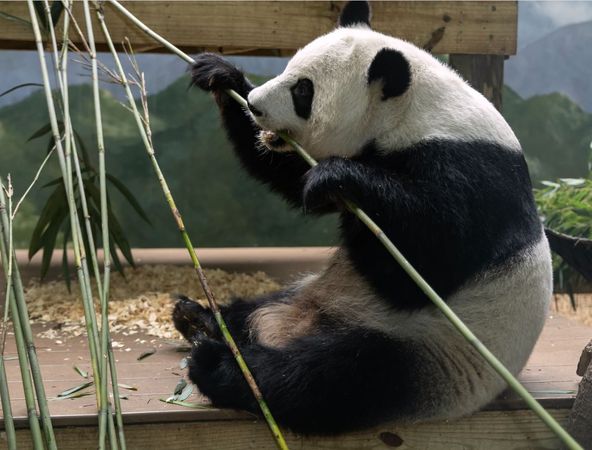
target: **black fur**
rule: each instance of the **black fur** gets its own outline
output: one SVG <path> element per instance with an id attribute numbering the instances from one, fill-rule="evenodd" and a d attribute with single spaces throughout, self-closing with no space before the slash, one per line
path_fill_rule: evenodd
<path id="1" fill-rule="evenodd" d="M 298 79 L 300 80 L 291 88 L 291 93 L 295 111 L 298 116 L 304 119 L 308 119 L 311 115 L 313 98 L 314 98 L 314 84 L 309 78 Z"/>
<path id="2" fill-rule="evenodd" d="M 506 262 L 508 257 L 541 239 L 541 227 L 532 195 L 527 167 L 522 154 L 492 143 L 472 142 L 431 141 L 382 156 L 372 144 L 366 148 L 362 156 L 356 159 L 330 158 L 321 162 L 307 174 L 304 194 L 304 204 L 307 211 L 330 211 L 332 202 L 341 197 L 351 200 L 371 216 L 431 286 L 443 297 L 450 295 L 472 276 L 487 268 Z M 340 221 L 344 245 L 357 268 L 380 294 L 391 300 L 394 307 L 416 309 L 430 303 L 417 286 L 393 260 L 375 236 L 352 213 L 344 212 Z"/>
<path id="3" fill-rule="evenodd" d="M 383 91 L 382 100 L 386 100 L 390 98 L 399 96 L 406 92 L 411 83 L 411 70 L 408 62 L 404 56 L 398 51 L 390 48 L 383 48 L 377 53 L 370 66 L 368 72 L 368 84 L 381 80 L 383 84 L 382 93 Z"/>
<path id="4" fill-rule="evenodd" d="M 302 177 L 309 168 L 308 164 L 295 153 L 280 153 L 264 150 L 259 143 L 257 136 L 260 130 L 240 106 L 223 91 L 227 89 L 233 89 L 246 99 L 253 86 L 241 71 L 219 55 L 204 52 L 196 57 L 196 62 L 191 71 L 193 84 L 213 93 L 220 108 L 224 127 L 238 157 L 242 164 L 253 177 L 269 185 L 275 191 L 283 195 L 292 205 L 301 206 L 303 182 Z"/>
<path id="5" fill-rule="evenodd" d="M 280 424 L 302 433 L 334 433 L 369 426 L 387 418 L 395 418 L 418 412 L 418 399 L 422 398 L 422 387 L 417 382 L 426 370 L 435 370 L 436 377 L 441 369 L 419 359 L 423 353 L 417 344 L 389 338 L 367 330 L 335 327 L 330 333 L 320 330 L 317 334 L 299 338 L 280 350 L 266 347 L 256 343 L 243 343 L 240 347 L 243 356 L 251 369 L 269 407 Z M 259 414 L 259 409 L 229 349 L 223 342 L 201 334 L 193 339 L 194 343 L 189 366 L 189 376 L 203 394 L 210 398 L 215 406 L 242 409 Z"/>
<path id="6" fill-rule="evenodd" d="M 175 304 L 172 316 L 175 327 L 187 341 L 192 342 L 196 336 L 205 336 L 220 340 L 222 336 L 211 310 L 204 307 L 183 295 L 179 295 Z M 246 320 L 254 310 L 269 302 L 284 301 L 290 297 L 291 289 L 285 289 L 246 301 L 239 298 L 234 298 L 232 304 L 219 307 L 230 332 L 237 342 L 247 341 L 249 337 L 249 329 Z"/>
<path id="7" fill-rule="evenodd" d="M 369 3 L 365 1 L 349 1 L 344 7 L 340 15 L 338 23 L 339 26 L 346 27 L 354 26 L 362 24 L 370 27 L 371 12 Z"/>

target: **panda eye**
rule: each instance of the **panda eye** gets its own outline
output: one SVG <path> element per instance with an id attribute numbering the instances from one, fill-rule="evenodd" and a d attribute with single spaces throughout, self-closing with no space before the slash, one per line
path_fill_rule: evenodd
<path id="1" fill-rule="evenodd" d="M 314 86 L 312 80 L 305 78 L 303 78 L 298 80 L 296 84 L 291 87 L 291 94 L 295 113 L 300 117 L 306 120 L 310 117 L 312 110 L 312 106 L 314 95 Z"/>
<path id="2" fill-rule="evenodd" d="M 299 97 L 309 97 L 313 94 L 314 90 L 312 80 L 305 78 L 299 79 L 297 83 L 291 89 L 293 94 Z"/>

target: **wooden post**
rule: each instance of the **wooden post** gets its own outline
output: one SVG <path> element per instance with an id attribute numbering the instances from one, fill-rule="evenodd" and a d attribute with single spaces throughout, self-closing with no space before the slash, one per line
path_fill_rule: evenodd
<path id="1" fill-rule="evenodd" d="M 502 106 L 503 73 L 504 59 L 504 55 L 489 55 L 481 54 L 477 55 L 461 54 L 450 54 L 449 61 L 449 65 L 457 71 L 467 81 L 477 90 L 483 94 L 487 99 L 491 101 L 496 108 L 501 112 Z"/>
<path id="2" fill-rule="evenodd" d="M 577 374 L 583 376 L 578 388 L 578 392 L 569 416 L 567 431 L 586 449 L 592 449 L 592 340 L 583 351 L 577 369 Z"/>

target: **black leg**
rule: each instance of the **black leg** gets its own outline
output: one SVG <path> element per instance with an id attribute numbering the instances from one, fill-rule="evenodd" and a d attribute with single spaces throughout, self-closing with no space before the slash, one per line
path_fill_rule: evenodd
<path id="1" fill-rule="evenodd" d="M 255 344 L 241 346 L 241 351 L 255 378 L 272 412 L 280 424 L 302 433 L 333 433 L 373 425 L 385 419 L 408 415 L 418 409 L 417 400 L 420 390 L 418 372 L 419 365 L 416 344 L 391 339 L 361 330 L 340 334 L 320 334 L 299 339 L 282 349 L 275 349 Z M 258 413 L 258 407 L 231 353 L 225 345 L 202 334 L 196 341 L 192 354 L 189 376 L 204 395 L 208 396 L 215 406 L 241 409 Z"/>
<path id="2" fill-rule="evenodd" d="M 242 164 L 252 176 L 267 184 L 275 191 L 282 195 L 294 206 L 301 206 L 303 181 L 302 177 L 309 167 L 299 156 L 293 153 L 282 153 L 265 150 L 258 140 L 258 135 L 261 130 L 252 120 L 249 113 L 244 110 L 239 104 L 226 94 L 225 90 L 232 89 L 245 98 L 254 87 L 240 70 L 220 56 L 212 53 L 204 53 L 197 56 L 196 63 L 192 68 L 192 74 L 193 84 L 204 90 L 213 92 L 221 111 L 223 123 L 229 138 L 233 144 L 234 149 Z"/>

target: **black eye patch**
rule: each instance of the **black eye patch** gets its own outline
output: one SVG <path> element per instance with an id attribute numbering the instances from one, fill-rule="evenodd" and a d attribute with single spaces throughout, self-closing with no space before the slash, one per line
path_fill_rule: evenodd
<path id="1" fill-rule="evenodd" d="M 298 82 L 290 88 L 295 111 L 298 116 L 304 119 L 308 119 L 311 115 L 313 96 L 314 98 L 314 86 L 312 81 L 308 78 L 298 79 Z"/>

